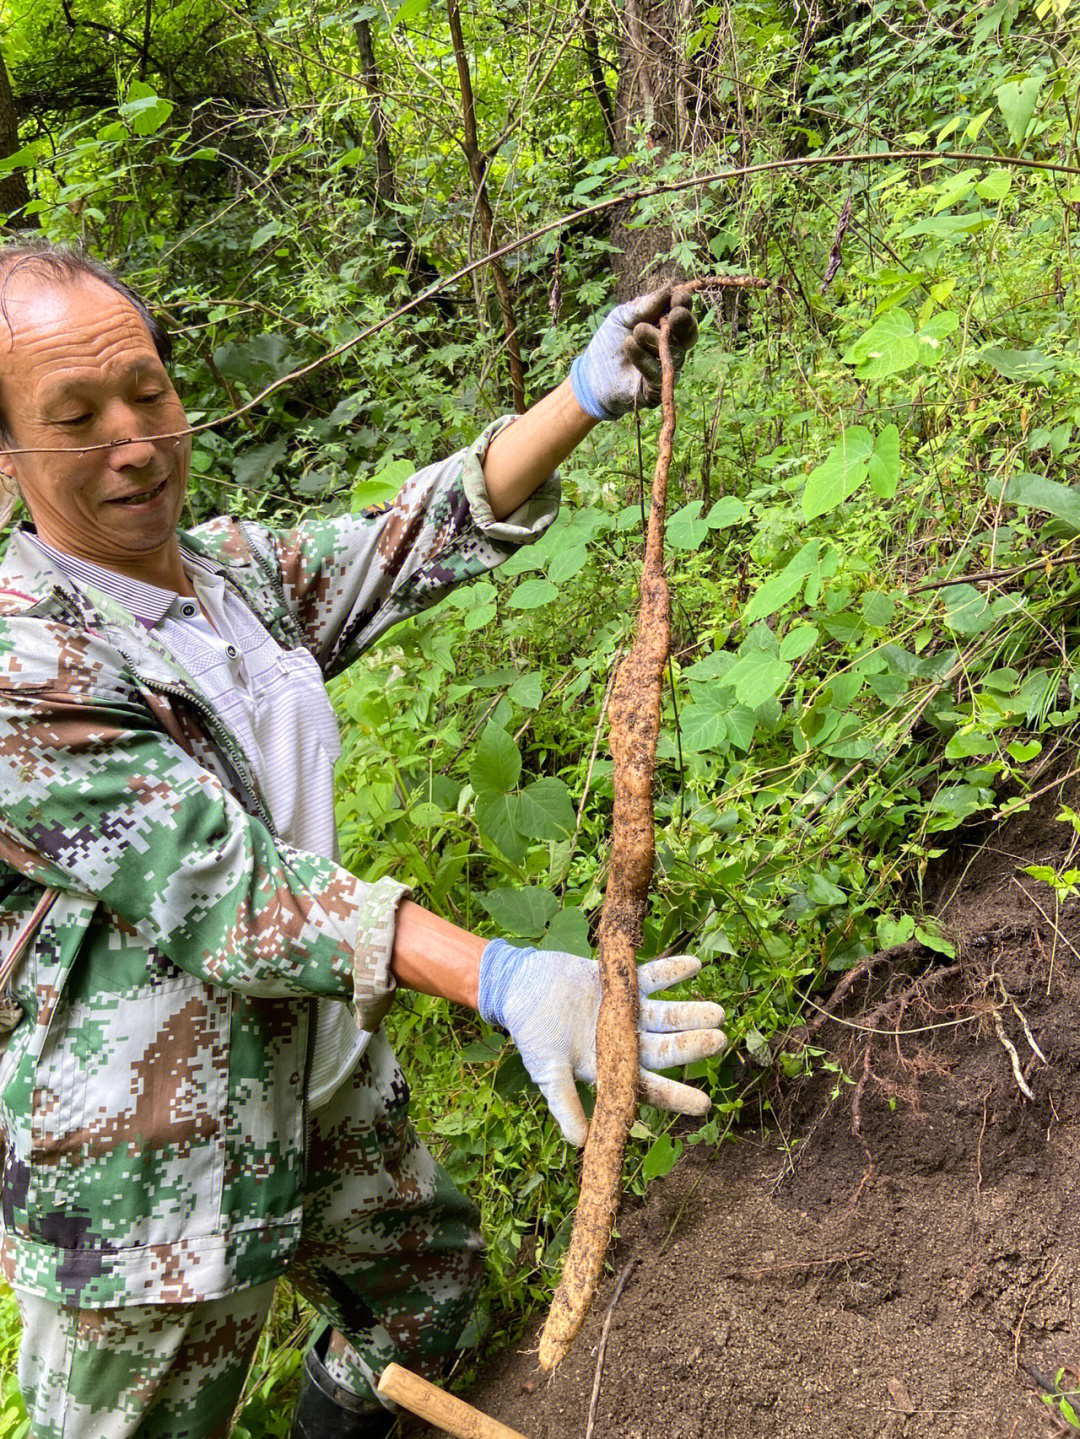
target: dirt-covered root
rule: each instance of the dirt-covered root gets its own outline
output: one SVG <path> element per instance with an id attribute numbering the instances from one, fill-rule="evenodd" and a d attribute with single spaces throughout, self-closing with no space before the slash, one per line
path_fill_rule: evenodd
<path id="1" fill-rule="evenodd" d="M 540 1364 L 549 1371 L 562 1359 L 579 1330 L 599 1282 L 617 1210 L 626 1140 L 635 1114 L 638 1089 L 638 993 L 636 955 L 641 939 L 655 855 L 653 783 L 664 673 L 670 646 L 670 599 L 663 571 L 664 517 L 675 426 L 674 371 L 666 316 L 660 326 L 663 421 L 654 478 L 636 640 L 621 666 L 612 695 L 610 717 L 615 796 L 610 867 L 599 932 L 602 996 L 597 1028 L 597 1094 L 584 1156 L 580 1195 L 562 1277 L 540 1340 Z"/>

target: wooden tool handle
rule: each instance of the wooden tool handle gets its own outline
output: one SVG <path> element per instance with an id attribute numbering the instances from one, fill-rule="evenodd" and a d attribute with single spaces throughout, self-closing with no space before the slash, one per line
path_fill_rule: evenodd
<path id="1" fill-rule="evenodd" d="M 509 1428 L 401 1366 L 391 1363 L 383 1372 L 378 1385 L 379 1392 L 407 1410 L 458 1439 L 526 1439 L 519 1432 Z"/>

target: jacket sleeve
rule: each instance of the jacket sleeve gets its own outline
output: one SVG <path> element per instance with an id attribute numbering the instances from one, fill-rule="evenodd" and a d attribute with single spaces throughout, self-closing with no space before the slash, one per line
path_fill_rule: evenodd
<path id="1" fill-rule="evenodd" d="M 286 600 L 298 618 L 307 644 L 328 676 L 338 673 L 396 623 L 436 603 L 449 589 L 496 567 L 517 549 L 540 538 L 558 512 L 560 489 L 557 473 L 544 482 L 526 503 L 500 522 L 492 516 L 481 466 L 491 440 L 512 421 L 511 416 L 489 426 L 472 446 L 411 476 L 392 503 L 354 515 L 310 519 L 289 532 L 262 531 L 261 542 L 280 571 Z"/>
<path id="2" fill-rule="evenodd" d="M 375 1028 L 391 1002 L 394 981 L 390 969 L 396 912 L 406 888 L 389 880 L 365 884 L 329 859 L 288 847 L 251 816 L 217 779 L 156 726 L 152 714 L 132 699 L 90 699 L 76 683 L 66 690 L 37 685 L 0 688 L 0 859 L 38 883 L 89 896 L 106 906 L 181 968 L 217 985 L 263 996 L 317 995 L 353 999 L 363 1028 Z M 64 667 L 71 676 L 74 649 L 108 649 L 104 642 L 70 631 Z M 101 678 L 100 656 L 82 652 L 75 660 L 86 659 Z"/>

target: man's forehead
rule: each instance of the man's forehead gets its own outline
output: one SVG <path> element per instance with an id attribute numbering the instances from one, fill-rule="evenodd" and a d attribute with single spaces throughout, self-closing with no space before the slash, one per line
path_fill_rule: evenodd
<path id="1" fill-rule="evenodd" d="M 145 322 L 137 309 L 126 297 L 94 277 L 56 278 L 21 269 L 2 283 L 4 323 L 0 323 L 0 352 L 8 351 L 15 360 L 20 349 L 35 350 L 43 346 L 48 350 L 53 336 L 66 343 L 65 348 L 76 345 L 80 337 L 102 339 L 111 334 L 130 343 L 144 343 L 153 352 L 153 343 Z"/>

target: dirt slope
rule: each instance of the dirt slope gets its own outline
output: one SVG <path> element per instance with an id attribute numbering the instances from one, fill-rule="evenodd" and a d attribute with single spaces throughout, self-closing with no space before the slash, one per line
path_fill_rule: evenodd
<path id="1" fill-rule="evenodd" d="M 613 1271 L 574 1350 L 550 1381 L 536 1367 L 535 1338 L 489 1365 L 469 1399 L 532 1439 L 581 1439 L 586 1430 L 600 1331 L 619 1273 L 636 1262 L 613 1314 L 594 1433 L 596 1439 L 866 1439 L 950 1439 L 978 1435 L 1031 1439 L 1076 1431 L 1055 1421 L 1030 1370 L 1049 1382 L 1064 1367 L 1063 1388 L 1080 1387 L 1080 1167 L 1080 959 L 1080 904 L 1065 904 L 1054 927 L 1034 907 L 1013 876 L 1055 917 L 1050 891 L 1017 872 L 1022 863 L 1063 863 L 1073 831 L 1055 822 L 1057 795 L 1034 811 L 983 837 L 964 837 L 936 879 L 937 909 L 961 942 L 960 965 L 926 969 L 927 956 L 853 987 L 840 1016 L 850 1022 L 906 1031 L 899 1039 L 867 1034 L 830 1022 L 818 1037 L 840 1057 L 850 1081 L 838 1087 L 824 1075 L 777 1103 L 784 1134 L 746 1135 L 709 1155 L 693 1150 L 639 1208 L 625 1212 Z M 994 1022 L 995 1012 L 1036 1097 L 1023 1099 Z M 1034 1055 L 1013 1002 L 1026 1019 L 1048 1065 Z M 852 1101 L 857 1092 L 865 1149 L 853 1130 Z"/>

